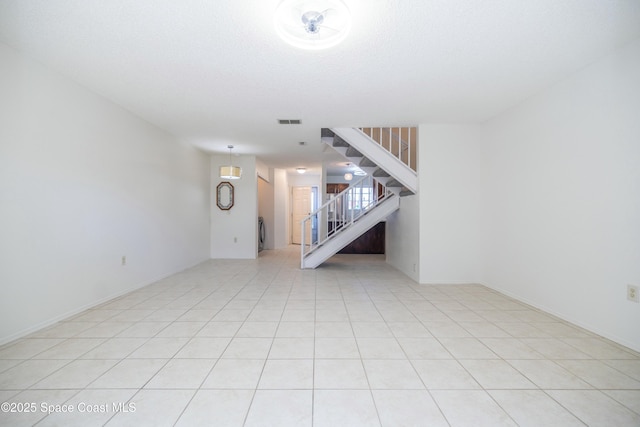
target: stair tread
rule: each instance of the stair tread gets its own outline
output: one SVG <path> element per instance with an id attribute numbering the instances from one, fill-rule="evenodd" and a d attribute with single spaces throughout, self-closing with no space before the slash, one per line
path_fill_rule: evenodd
<path id="1" fill-rule="evenodd" d="M 361 153 L 353 147 L 349 146 L 346 151 L 345 155 L 348 157 L 363 157 L 362 153 Z"/>
<path id="2" fill-rule="evenodd" d="M 332 145 L 335 147 L 350 147 L 348 143 L 343 139 L 340 137 L 336 135 L 334 135 Z"/>
<path id="3" fill-rule="evenodd" d="M 377 167 L 377 164 L 371 160 L 365 157 L 360 161 L 359 166 L 366 167 Z"/>

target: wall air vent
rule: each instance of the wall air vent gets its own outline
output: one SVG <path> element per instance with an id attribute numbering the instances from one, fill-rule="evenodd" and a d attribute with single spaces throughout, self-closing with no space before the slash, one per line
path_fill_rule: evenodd
<path id="1" fill-rule="evenodd" d="M 299 119 L 278 119 L 278 123 L 282 125 L 297 125 L 301 124 L 301 120 Z"/>

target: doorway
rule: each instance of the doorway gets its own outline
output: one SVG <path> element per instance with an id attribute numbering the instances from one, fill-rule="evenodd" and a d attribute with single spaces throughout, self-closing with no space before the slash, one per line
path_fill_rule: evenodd
<path id="1" fill-rule="evenodd" d="M 302 222 L 314 209 L 313 190 L 311 186 L 297 186 L 292 188 L 292 204 L 292 219 L 291 240 L 293 244 L 302 244 Z M 307 222 L 308 226 L 305 229 L 305 233 L 304 240 L 307 245 L 311 242 L 312 230 L 312 226 L 311 222 Z"/>

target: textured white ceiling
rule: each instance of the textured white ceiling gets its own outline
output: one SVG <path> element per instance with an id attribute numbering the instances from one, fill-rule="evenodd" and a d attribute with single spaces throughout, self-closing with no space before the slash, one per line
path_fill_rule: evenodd
<path id="1" fill-rule="evenodd" d="M 327 51 L 303 51 L 285 44 L 276 36 L 271 19 L 279 0 L 0 0 L 0 41 L 53 68 L 181 138 L 211 152 L 227 152 L 227 143 L 236 145 L 235 153 L 255 154 L 271 166 L 293 168 L 297 166 L 317 167 L 323 158 L 320 127 L 406 125 L 433 122 L 476 122 L 486 120 L 595 60 L 621 44 L 640 36 L 640 0 L 345 0 L 353 15 L 353 29 L 344 43 Z M 300 126 L 277 125 L 280 118 L 303 120 Z"/>

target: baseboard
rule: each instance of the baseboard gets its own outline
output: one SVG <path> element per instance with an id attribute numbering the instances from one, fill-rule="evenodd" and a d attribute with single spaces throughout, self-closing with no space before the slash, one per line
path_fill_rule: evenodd
<path id="1" fill-rule="evenodd" d="M 592 325 L 586 324 L 540 304 L 522 297 L 511 292 L 500 288 L 483 284 L 483 286 L 501 293 L 535 308 L 550 314 L 561 319 L 588 331 L 607 339 L 636 352 L 640 352 L 640 347 L 638 344 L 629 342 L 619 337 L 602 330 Z"/>
<path id="2" fill-rule="evenodd" d="M 115 293 L 90 303 L 85 304 L 79 307 L 47 320 L 8 336 L 0 338 L 0 346 L 3 346 L 14 341 L 64 320 L 81 313 L 86 310 L 90 309 L 127 294 L 135 291 L 144 287 L 193 267 L 209 259 L 204 259 L 194 264 L 172 273 L 165 274 L 140 284 L 134 285 L 126 290 Z"/>

